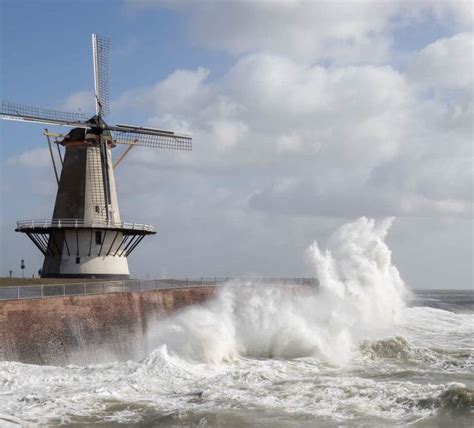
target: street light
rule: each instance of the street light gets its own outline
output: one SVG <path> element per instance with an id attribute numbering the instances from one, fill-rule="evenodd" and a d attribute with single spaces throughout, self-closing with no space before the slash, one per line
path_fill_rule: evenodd
<path id="1" fill-rule="evenodd" d="M 22 270 L 22 276 L 24 279 L 24 275 L 25 263 L 23 259 L 21 261 L 21 266 L 20 266 Z"/>

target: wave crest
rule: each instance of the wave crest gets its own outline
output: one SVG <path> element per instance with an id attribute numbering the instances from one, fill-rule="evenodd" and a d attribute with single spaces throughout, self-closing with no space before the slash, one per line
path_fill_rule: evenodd
<path id="1" fill-rule="evenodd" d="M 442 392 L 436 396 L 418 400 L 417 406 L 425 409 L 436 410 L 441 414 L 456 415 L 468 415 L 474 413 L 474 389 L 469 388 L 462 384 L 456 383 L 447 385 L 449 386 Z"/>
<path id="2" fill-rule="evenodd" d="M 374 341 L 364 341 L 359 345 L 359 349 L 362 354 L 372 359 L 386 358 L 391 359 L 399 359 L 408 360 L 411 353 L 411 347 L 408 341 L 403 336 L 395 336 L 397 337 Z"/>
<path id="3" fill-rule="evenodd" d="M 189 359 L 207 362 L 228 361 L 237 356 L 264 358 L 292 358 L 313 356 L 330 364 L 341 365 L 351 359 L 354 341 L 373 333 L 374 327 L 382 329 L 393 325 L 404 306 L 405 287 L 391 258 L 391 252 L 384 240 L 391 224 L 391 218 L 378 222 L 362 217 L 354 222 L 344 225 L 334 233 L 328 242 L 328 248 L 322 251 L 316 242 L 308 249 L 307 254 L 314 267 L 320 287 L 300 294 L 281 286 L 270 287 L 257 283 L 241 283 L 235 282 L 220 290 L 215 299 L 203 306 L 188 308 L 150 329 L 147 340 L 149 350 L 166 343 L 170 352 Z"/>

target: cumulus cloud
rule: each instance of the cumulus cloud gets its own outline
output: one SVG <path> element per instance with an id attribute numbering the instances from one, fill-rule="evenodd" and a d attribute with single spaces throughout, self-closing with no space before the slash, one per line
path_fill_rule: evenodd
<path id="1" fill-rule="evenodd" d="M 389 45 L 385 24 L 393 9 L 391 5 L 384 5 L 371 2 L 343 3 L 333 2 L 283 1 L 276 6 L 269 2 L 231 2 L 211 4 L 199 9 L 191 20 L 192 31 L 206 46 L 226 50 L 236 55 L 251 52 L 261 51 L 288 55 L 297 59 L 324 59 L 349 63 L 364 61 L 369 55 L 372 61 L 380 61 L 386 58 Z"/>
<path id="2" fill-rule="evenodd" d="M 440 39 L 430 44 L 416 54 L 409 69 L 409 77 L 419 85 L 425 88 L 447 89 L 464 89 L 472 92 L 474 88 L 474 33 L 461 33 L 449 38 Z"/>
<path id="3" fill-rule="evenodd" d="M 169 75 L 163 80 L 149 87 L 128 91 L 122 94 L 120 98 L 114 102 L 114 107 L 120 109 L 132 107 L 136 109 L 145 111 L 166 112 L 170 114 L 177 112 L 181 113 L 185 111 L 190 111 L 204 94 L 204 87 L 203 83 L 210 71 L 200 66 L 197 70 L 176 70 Z"/>
<path id="4" fill-rule="evenodd" d="M 276 213 L 340 217 L 355 215 L 469 215 L 472 211 L 472 175 L 467 167 L 472 160 L 470 110 L 457 103 L 445 105 L 442 100 L 426 99 L 413 84 L 413 77 L 388 66 L 361 65 L 324 67 L 319 65 L 308 66 L 288 57 L 268 54 L 249 54 L 241 57 L 220 80 L 207 81 L 209 71 L 201 69 L 174 72 L 151 88 L 131 91 L 120 101 L 137 109 L 153 108 L 149 121 L 152 125 L 186 129 L 194 135 L 195 151 L 191 154 L 170 154 L 163 163 L 163 155 L 152 151 L 136 155 L 131 161 L 170 168 L 186 168 L 203 173 L 232 176 L 240 173 L 248 179 L 237 180 L 241 194 L 251 208 Z"/>
<path id="5" fill-rule="evenodd" d="M 442 26 L 447 26 L 464 31 L 472 28 L 474 17 L 473 6 L 471 0 L 413 0 L 409 2 L 402 0 L 363 0 L 342 2 L 326 0 L 314 1 L 308 0 L 247 1 L 197 2 L 190 0 L 129 0 L 125 2 L 129 8 L 140 9 L 153 7 L 173 9 L 188 17 L 187 30 L 192 40 L 207 47 L 227 52 L 236 56 L 244 54 L 265 52 L 272 54 L 287 56 L 306 63 L 323 62 L 340 65 L 355 64 L 380 64 L 389 61 L 393 51 L 393 35 L 395 30 L 404 28 L 407 23 L 418 23 L 423 16 L 430 15 Z"/>
<path id="6" fill-rule="evenodd" d="M 287 178 L 276 182 L 272 186 L 254 194 L 249 201 L 251 207 L 267 211 L 278 212 L 289 215 L 321 216 L 349 218 L 370 215 L 381 217 L 393 215 L 401 217 L 406 216 L 471 216 L 474 212 L 472 201 L 454 197 L 450 195 L 432 195 L 430 182 L 427 192 L 419 191 L 424 189 L 417 188 L 418 192 L 409 190 L 390 187 L 384 187 L 369 183 L 358 184 L 346 183 L 342 186 L 329 186 L 325 183 L 305 177 L 291 180 Z"/>

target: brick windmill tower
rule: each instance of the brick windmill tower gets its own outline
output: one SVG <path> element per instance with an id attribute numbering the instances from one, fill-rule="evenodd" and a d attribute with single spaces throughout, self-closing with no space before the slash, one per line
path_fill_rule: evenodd
<path id="1" fill-rule="evenodd" d="M 120 216 L 114 176 L 114 169 L 134 145 L 168 149 L 191 150 L 191 137 L 159 129 L 117 124 L 111 127 L 103 120 L 109 111 L 108 67 L 109 39 L 92 34 L 96 114 L 88 120 L 81 114 L 36 108 L 3 101 L 0 114 L 3 119 L 58 125 L 73 128 L 67 135 L 46 133 L 58 187 L 52 220 L 33 220 L 19 221 L 15 230 L 26 234 L 44 255 L 42 278 L 93 278 L 124 279 L 129 278 L 128 257 L 145 236 L 157 233 L 152 225 L 133 222 L 123 222 Z M 129 145 L 113 166 L 111 150 L 119 144 Z M 61 172 L 56 167 L 50 136 L 55 136 Z"/>

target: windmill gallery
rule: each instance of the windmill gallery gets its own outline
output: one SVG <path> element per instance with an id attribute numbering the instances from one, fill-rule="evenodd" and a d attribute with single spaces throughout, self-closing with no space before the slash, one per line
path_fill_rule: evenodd
<path id="1" fill-rule="evenodd" d="M 129 223 L 121 221 L 114 177 L 114 169 L 131 149 L 136 146 L 183 150 L 192 150 L 191 137 L 166 130 L 118 124 L 110 127 L 103 119 L 109 112 L 108 66 L 109 48 L 109 39 L 93 34 L 92 39 L 96 114 L 88 120 L 80 113 L 69 113 L 26 106 L 4 101 L 0 112 L 2 119 L 66 126 L 73 129 L 66 135 L 46 132 L 58 186 L 52 220 L 34 220 L 18 221 L 16 231 L 26 234 L 44 255 L 44 261 L 41 276 L 45 278 L 82 278 L 129 279 L 128 257 L 146 235 L 156 234 L 154 226 L 135 222 Z M 57 172 L 51 145 L 50 136 L 54 136 L 60 158 L 61 172 Z M 111 150 L 119 144 L 129 145 L 113 166 Z M 65 147 L 63 156 L 59 147 Z"/>

